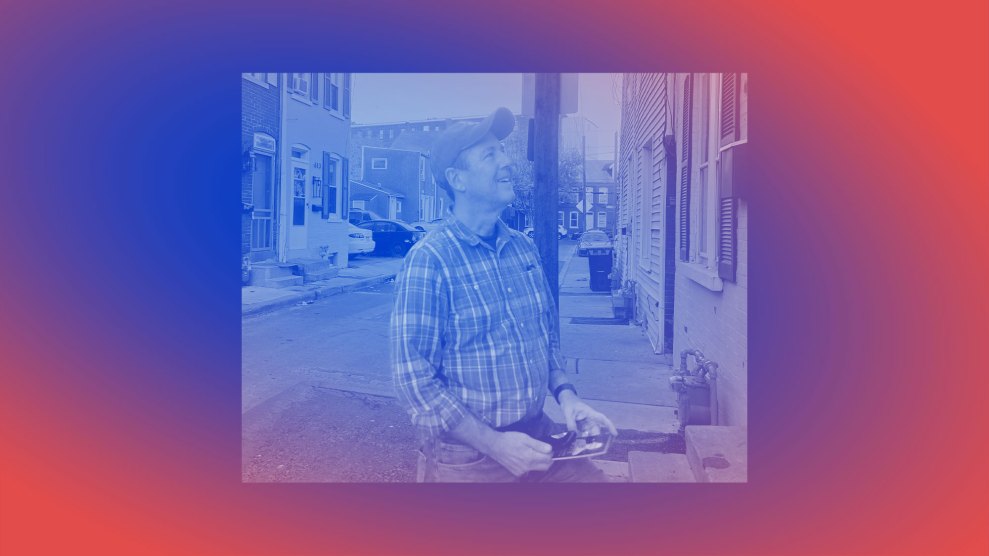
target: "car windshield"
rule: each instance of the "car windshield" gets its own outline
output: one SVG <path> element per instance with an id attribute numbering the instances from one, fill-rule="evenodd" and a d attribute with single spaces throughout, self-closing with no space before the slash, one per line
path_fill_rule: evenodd
<path id="1" fill-rule="evenodd" d="M 587 232 L 581 237 L 586 241 L 608 241 L 608 238 L 606 234 L 601 232 L 590 231 L 592 232 Z"/>

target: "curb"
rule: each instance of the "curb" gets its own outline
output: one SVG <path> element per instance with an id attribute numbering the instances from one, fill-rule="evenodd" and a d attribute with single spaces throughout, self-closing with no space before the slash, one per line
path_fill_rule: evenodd
<path id="1" fill-rule="evenodd" d="M 272 301 L 256 303 L 246 306 L 242 306 L 242 317 L 271 312 L 284 308 L 297 305 L 302 302 L 310 302 L 340 294 L 364 289 L 393 280 L 398 273 L 392 273 L 364 279 L 346 285 L 326 285 L 318 286 L 310 290 L 298 292 Z"/>

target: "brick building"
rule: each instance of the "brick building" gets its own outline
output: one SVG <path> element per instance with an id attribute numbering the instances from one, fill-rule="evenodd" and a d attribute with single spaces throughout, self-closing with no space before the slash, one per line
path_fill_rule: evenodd
<path id="1" fill-rule="evenodd" d="M 242 197 L 241 252 L 254 262 L 275 258 L 275 250 L 278 240 L 278 215 L 280 198 L 276 193 L 280 186 L 280 114 L 278 74 L 266 73 L 244 73 L 242 81 L 242 131 L 241 150 L 243 154 L 242 167 Z"/>

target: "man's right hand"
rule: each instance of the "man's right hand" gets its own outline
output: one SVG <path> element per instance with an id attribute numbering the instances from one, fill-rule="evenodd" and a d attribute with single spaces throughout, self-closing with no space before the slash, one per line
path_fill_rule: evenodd
<path id="1" fill-rule="evenodd" d="M 491 444 L 488 455 L 498 462 L 516 476 L 521 476 L 530 471 L 544 471 L 549 468 L 552 463 L 551 455 L 552 447 L 548 444 L 535 439 L 523 433 L 517 432 L 505 432 L 499 434 Z"/>

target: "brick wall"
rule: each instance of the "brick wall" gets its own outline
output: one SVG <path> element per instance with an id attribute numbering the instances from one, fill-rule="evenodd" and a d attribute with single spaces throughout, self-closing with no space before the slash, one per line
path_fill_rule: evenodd
<path id="1" fill-rule="evenodd" d="M 282 147 L 279 136 L 279 88 L 274 86 L 266 87 L 242 78 L 242 141 L 241 152 L 245 153 L 252 148 L 254 133 L 259 132 L 272 136 L 275 140 L 279 153 Z M 276 154 L 273 168 L 275 196 L 274 213 L 276 217 L 273 232 L 272 246 L 278 246 L 278 230 L 277 219 L 279 200 L 280 157 Z M 242 253 L 250 252 L 251 215 L 246 213 L 242 215 L 241 240 Z M 252 182 L 252 173 L 248 171 L 241 171 L 242 187 L 241 198 L 244 203 L 253 203 Z"/>

